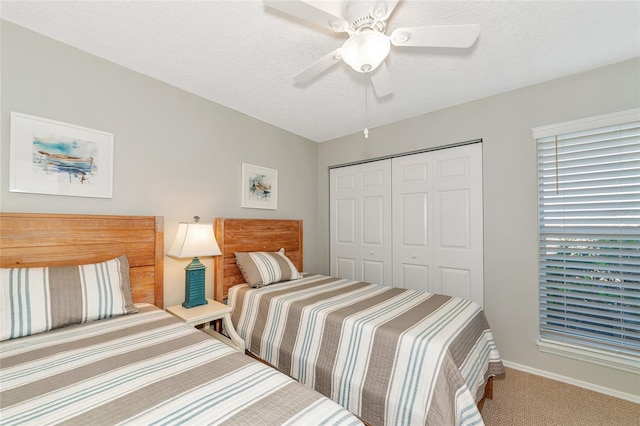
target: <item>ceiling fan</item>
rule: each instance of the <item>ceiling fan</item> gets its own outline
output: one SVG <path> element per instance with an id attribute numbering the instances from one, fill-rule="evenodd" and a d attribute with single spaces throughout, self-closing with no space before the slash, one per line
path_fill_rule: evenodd
<path id="1" fill-rule="evenodd" d="M 345 0 L 341 17 L 337 16 L 305 1 L 299 0 L 263 0 L 266 6 L 313 23 L 336 32 L 345 32 L 350 36 L 343 45 L 312 64 L 294 76 L 296 82 L 305 83 L 342 60 L 357 72 L 370 73 L 372 84 L 378 97 L 383 97 L 393 92 L 390 75 L 384 62 L 390 51 L 391 45 L 398 47 L 410 46 L 431 47 L 467 48 L 473 45 L 479 34 L 479 25 L 446 25 L 407 27 L 396 28 L 389 37 L 385 33 L 387 26 L 387 20 L 400 0 L 373 1 L 365 0 Z"/>

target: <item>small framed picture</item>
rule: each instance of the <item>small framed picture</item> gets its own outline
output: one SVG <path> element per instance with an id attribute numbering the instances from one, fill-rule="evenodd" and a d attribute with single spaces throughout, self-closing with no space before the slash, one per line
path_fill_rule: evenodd
<path id="1" fill-rule="evenodd" d="M 278 174 L 277 170 L 267 168 L 250 164 L 242 163 L 242 207 L 248 208 L 277 209 L 278 183 Z"/>
<path id="2" fill-rule="evenodd" d="M 11 117 L 10 156 L 10 191 L 17 192 L 86 197 L 112 198 L 113 178 L 113 134 L 48 119 L 12 112 Z"/>

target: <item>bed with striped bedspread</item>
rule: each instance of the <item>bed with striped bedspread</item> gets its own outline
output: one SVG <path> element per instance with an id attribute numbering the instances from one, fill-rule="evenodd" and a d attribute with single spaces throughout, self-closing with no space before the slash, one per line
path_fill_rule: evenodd
<path id="1" fill-rule="evenodd" d="M 93 425 L 132 424 L 227 424 L 231 425 L 266 424 L 361 424 L 357 418 L 331 400 L 303 386 L 281 373 L 258 362 L 178 320 L 169 314 L 151 305 L 137 305 L 139 313 L 132 314 L 5 341 L 0 344 L 0 425 L 43 424 Z"/>
<path id="2" fill-rule="evenodd" d="M 332 399 L 373 425 L 425 424 L 430 425 L 462 425 L 483 424 L 476 403 L 482 396 L 488 377 L 503 374 L 503 366 L 484 313 L 477 304 L 469 300 L 318 275 L 310 275 L 301 279 L 257 288 L 242 284 L 230 288 L 228 303 L 233 307 L 232 321 L 249 351 L 280 370 Z"/>

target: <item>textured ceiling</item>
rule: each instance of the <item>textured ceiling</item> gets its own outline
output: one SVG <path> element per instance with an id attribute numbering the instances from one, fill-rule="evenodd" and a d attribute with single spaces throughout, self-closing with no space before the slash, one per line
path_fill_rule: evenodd
<path id="1" fill-rule="evenodd" d="M 470 49 L 404 48 L 393 47 L 386 62 L 393 82 L 394 94 L 378 99 L 362 73 L 357 73 L 341 62 L 310 82 L 302 85 L 294 84 L 292 76 L 342 44 L 347 34 L 337 34 L 265 7 L 261 1 L 95 1 L 43 2 L 2 0 L 1 18 L 9 21 L 307 138 L 319 142 L 361 131 L 366 124 L 370 128 L 541 82 L 640 56 L 640 1 L 400 1 L 388 22 L 387 34 L 400 26 L 456 24 L 480 24 L 480 37 Z M 338 14 L 344 4 L 335 1 L 310 2 Z"/>

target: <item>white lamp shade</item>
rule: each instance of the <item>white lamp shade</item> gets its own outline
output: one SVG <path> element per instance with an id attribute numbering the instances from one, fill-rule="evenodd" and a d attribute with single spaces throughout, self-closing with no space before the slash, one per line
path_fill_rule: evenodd
<path id="1" fill-rule="evenodd" d="M 350 37 L 344 44 L 342 48 L 342 57 L 345 62 L 355 70 L 362 73 L 370 72 L 377 68 L 388 55 L 390 51 L 390 42 L 387 36 L 379 32 L 371 30 L 358 33 Z"/>
<path id="2" fill-rule="evenodd" d="M 176 258 L 188 258 L 204 256 L 213 256 L 222 255 L 215 238 L 212 224 L 196 223 L 180 223 L 176 235 L 172 244 L 167 253 L 168 256 Z"/>

